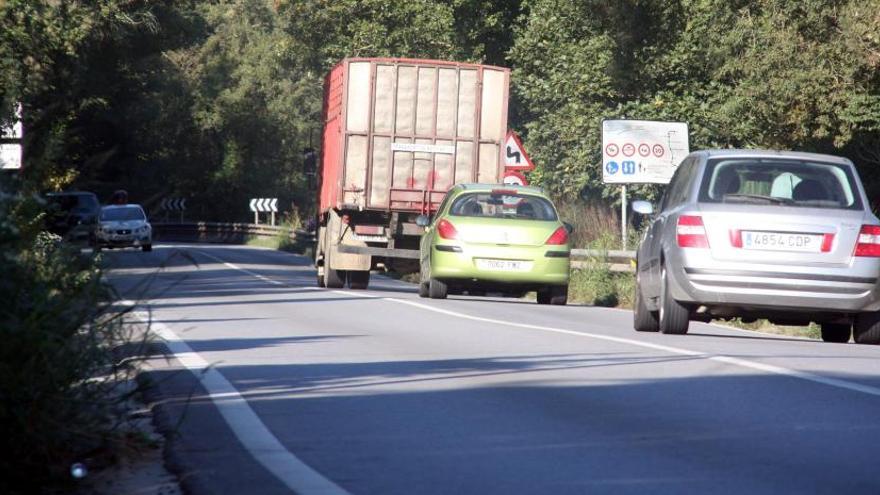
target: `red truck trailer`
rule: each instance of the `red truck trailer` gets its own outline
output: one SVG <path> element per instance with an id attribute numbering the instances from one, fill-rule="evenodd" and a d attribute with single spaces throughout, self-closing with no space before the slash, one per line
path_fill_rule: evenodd
<path id="1" fill-rule="evenodd" d="M 442 61 L 381 58 L 353 58 L 343 60 L 330 71 L 325 80 L 323 113 L 324 123 L 318 190 L 318 230 L 315 262 L 318 286 L 367 288 L 371 268 L 378 263 L 404 259 L 417 260 L 420 235 L 424 230 L 415 223 L 415 217 L 435 211 L 445 194 L 455 184 L 465 182 L 501 182 L 504 169 L 503 147 L 507 129 L 509 85 L 509 68 Z"/>

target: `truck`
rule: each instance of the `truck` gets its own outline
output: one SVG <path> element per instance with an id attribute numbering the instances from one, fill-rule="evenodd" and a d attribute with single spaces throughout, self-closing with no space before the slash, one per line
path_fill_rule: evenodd
<path id="1" fill-rule="evenodd" d="M 324 89 L 322 146 L 317 175 L 317 227 L 315 257 L 318 287 L 364 289 L 369 285 L 370 271 L 379 264 L 409 263 L 416 266 L 419 255 L 419 239 L 425 228 L 416 225 L 416 217 L 436 211 L 447 191 L 455 184 L 465 182 L 501 183 L 504 172 L 504 145 L 507 129 L 510 70 L 502 67 L 446 61 L 393 58 L 348 58 L 333 67 L 325 79 Z"/>

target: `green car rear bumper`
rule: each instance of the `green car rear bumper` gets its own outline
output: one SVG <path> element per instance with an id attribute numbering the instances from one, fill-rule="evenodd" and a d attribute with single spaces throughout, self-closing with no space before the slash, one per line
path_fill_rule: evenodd
<path id="1" fill-rule="evenodd" d="M 570 272 L 569 250 L 560 246 L 512 247 L 503 247 L 491 245 L 481 246 L 453 244 L 437 244 L 432 247 L 431 266 L 432 277 L 451 283 L 486 283 L 493 285 L 531 286 L 568 285 Z"/>

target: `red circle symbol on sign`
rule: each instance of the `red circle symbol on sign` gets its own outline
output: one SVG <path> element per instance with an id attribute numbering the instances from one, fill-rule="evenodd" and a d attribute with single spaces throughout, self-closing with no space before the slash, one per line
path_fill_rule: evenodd
<path id="1" fill-rule="evenodd" d="M 613 143 L 611 143 L 606 146 L 605 151 L 607 155 L 611 157 L 615 157 L 618 153 L 619 149 L 617 145 Z"/>
<path id="2" fill-rule="evenodd" d="M 643 157 L 647 157 L 650 154 L 651 150 L 650 146 L 646 143 L 641 143 L 638 148 L 639 155 Z"/>
<path id="3" fill-rule="evenodd" d="M 622 150 L 623 154 L 628 157 L 632 156 L 635 152 L 635 147 L 632 143 L 627 143 L 623 145 Z"/>
<path id="4" fill-rule="evenodd" d="M 658 157 L 664 156 L 663 155 L 665 151 L 662 145 L 657 144 L 655 145 L 654 145 L 652 150 L 654 155 Z"/>

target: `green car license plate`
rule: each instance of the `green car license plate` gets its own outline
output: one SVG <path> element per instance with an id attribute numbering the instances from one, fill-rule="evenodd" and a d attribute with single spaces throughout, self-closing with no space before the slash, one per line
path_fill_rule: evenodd
<path id="1" fill-rule="evenodd" d="M 510 260 L 480 259 L 476 259 L 476 265 L 479 270 L 496 271 L 520 272 L 532 270 L 532 262 L 528 261 Z"/>

